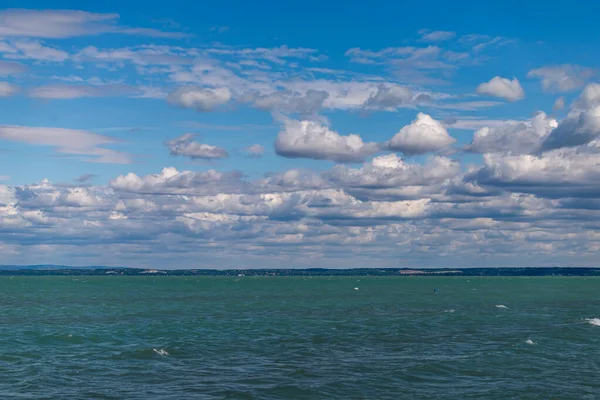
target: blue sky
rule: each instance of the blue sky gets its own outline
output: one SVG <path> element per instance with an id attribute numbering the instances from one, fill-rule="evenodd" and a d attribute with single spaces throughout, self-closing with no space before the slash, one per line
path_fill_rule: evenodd
<path id="1" fill-rule="evenodd" d="M 361 2 L 223 2 L 209 6 L 179 2 L 140 4 L 108 1 L 74 10 L 69 2 L 6 2 L 0 12 L 0 245 L 0 264 L 52 263 L 179 267 L 290 266 L 356 267 L 375 259 L 375 266 L 411 266 L 592 265 L 597 258 L 595 217 L 600 207 L 595 167 L 600 160 L 600 88 L 598 81 L 600 33 L 593 27 L 600 3 L 571 1 L 568 7 L 539 2 L 407 2 L 368 4 Z"/>

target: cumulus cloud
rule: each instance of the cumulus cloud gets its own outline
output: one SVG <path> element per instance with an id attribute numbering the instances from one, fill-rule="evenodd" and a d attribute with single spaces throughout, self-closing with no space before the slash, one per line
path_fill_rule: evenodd
<path id="1" fill-rule="evenodd" d="M 18 87 L 7 82 L 0 82 L 0 97 L 9 97 L 14 95 L 19 92 L 19 88 Z"/>
<path id="2" fill-rule="evenodd" d="M 550 150 L 565 147 L 571 147 L 585 145 L 600 137 L 600 84 L 589 84 L 574 103 L 569 113 L 547 137 L 542 145 L 542 150 Z"/>
<path id="3" fill-rule="evenodd" d="M 196 135 L 188 133 L 165 143 L 167 147 L 170 151 L 171 155 L 189 157 L 192 159 L 203 159 L 207 160 L 220 159 L 229 157 L 228 152 L 224 149 L 216 146 L 200 143 L 193 140 Z"/>
<path id="4" fill-rule="evenodd" d="M 524 98 L 525 94 L 519 82 L 515 77 L 513 80 L 496 76 L 488 82 L 482 83 L 477 87 L 476 92 L 480 94 L 487 95 L 494 97 L 498 97 L 511 102 Z"/>
<path id="5" fill-rule="evenodd" d="M 128 154 L 111 149 L 105 148 L 104 146 L 118 143 L 117 139 L 87 131 L 70 129 L 57 128 L 17 126 L 0 125 L 0 139 L 36 145 L 55 147 L 58 153 L 70 155 L 81 156 L 82 160 L 90 162 L 124 164 L 130 163 L 131 160 Z"/>
<path id="6" fill-rule="evenodd" d="M 478 182 L 481 184 L 497 186 L 515 192 L 530 193 L 545 197 L 600 197 L 600 188 L 597 184 L 600 175 L 597 166 L 600 162 L 600 151 L 591 152 L 571 148 L 554 150 L 538 155 L 514 155 L 488 154 L 484 155 L 484 164 L 480 170 L 468 175 L 466 179 Z"/>
<path id="7" fill-rule="evenodd" d="M 201 112 L 210 111 L 228 102 L 231 98 L 231 92 L 226 87 L 214 88 L 186 87 L 182 87 L 169 94 L 167 98 L 167 101 L 172 104 L 184 108 L 193 108 Z"/>
<path id="8" fill-rule="evenodd" d="M 564 64 L 565 65 L 547 66 L 530 70 L 528 74 L 528 78 L 539 78 L 541 81 L 542 87 L 544 91 L 552 93 L 563 92 L 568 92 L 583 86 L 588 79 L 594 76 L 596 72 L 592 69 L 578 65 Z"/>
<path id="9" fill-rule="evenodd" d="M 375 143 L 365 143 L 359 135 L 353 134 L 344 136 L 332 130 L 326 125 L 311 120 L 285 120 L 283 127 L 276 138 L 275 145 L 276 153 L 282 156 L 292 158 L 308 158 L 341 162 L 358 162 L 363 160 L 368 156 L 378 151 L 380 147 Z"/>
<path id="10" fill-rule="evenodd" d="M 17 9 L 8 9 L 0 12 L 0 37 L 25 37 L 48 38 L 56 39 L 99 34 L 104 33 L 118 33 L 134 35 L 160 37 L 180 37 L 186 36 L 176 32 L 163 32 L 158 30 L 146 28 L 134 28 L 117 25 L 119 14 L 95 13 L 73 10 L 39 10 Z"/>
<path id="11" fill-rule="evenodd" d="M 166 167 L 158 174 L 153 174 L 141 177 L 133 173 L 129 173 L 125 175 L 121 175 L 111 181 L 110 185 L 113 189 L 124 192 L 158 194 L 158 195 L 173 194 L 204 195 L 224 193 L 238 193 L 248 187 L 245 183 L 241 181 L 242 174 L 238 172 L 221 172 L 213 170 L 200 172 L 184 171 L 179 171 L 175 168 L 171 167 Z"/>
<path id="12" fill-rule="evenodd" d="M 544 139 L 558 124 L 556 120 L 547 116 L 544 112 L 540 112 L 530 119 L 522 122 L 512 121 L 508 121 L 503 124 L 491 127 L 483 127 L 475 132 L 473 140 L 467 147 L 468 150 L 480 153 L 487 153 L 506 152 L 514 155 L 519 154 L 525 154 L 539 150 Z"/>
<path id="13" fill-rule="evenodd" d="M 394 151 L 398 151 L 408 155 L 424 154 L 441 150 L 453 144 L 456 140 L 448 134 L 448 132 L 440 122 L 423 113 L 419 113 L 414 121 L 410 124 L 403 127 L 388 143 L 388 148 Z"/>
<path id="14" fill-rule="evenodd" d="M 337 186 L 341 187 L 350 194 L 363 201 L 386 201 L 403 199 L 438 198 L 444 191 L 442 186 L 451 179 L 458 178 L 460 174 L 460 162 L 444 157 L 437 156 L 429 158 L 424 164 L 406 162 L 393 153 L 383 156 L 376 157 L 370 162 L 365 162 L 361 168 L 351 168 L 339 165 L 324 174 L 324 177 Z"/>

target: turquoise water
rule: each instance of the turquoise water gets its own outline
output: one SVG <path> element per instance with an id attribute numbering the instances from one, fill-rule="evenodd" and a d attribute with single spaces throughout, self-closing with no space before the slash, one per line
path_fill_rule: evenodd
<path id="1" fill-rule="evenodd" d="M 227 278 L 205 277 L 0 277 L 0 399 L 510 399 L 600 399 L 600 325 L 600 285 L 600 278 L 482 278 L 418 277 L 379 278 L 367 277 L 255 277 Z"/>

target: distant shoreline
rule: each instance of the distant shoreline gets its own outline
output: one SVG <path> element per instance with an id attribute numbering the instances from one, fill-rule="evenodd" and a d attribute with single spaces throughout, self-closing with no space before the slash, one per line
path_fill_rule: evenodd
<path id="1" fill-rule="evenodd" d="M 221 270 L 209 269 L 153 269 L 102 267 L 70 267 L 50 265 L 35 265 L 33 266 L 0 266 L 0 276 L 236 276 L 240 277 L 253 276 L 592 276 L 600 276 L 600 268 L 584 267 L 543 267 L 481 268 L 448 268 L 426 269 L 404 268 L 366 268 L 344 269 L 323 269 L 319 268 L 309 269 L 225 269 Z"/>

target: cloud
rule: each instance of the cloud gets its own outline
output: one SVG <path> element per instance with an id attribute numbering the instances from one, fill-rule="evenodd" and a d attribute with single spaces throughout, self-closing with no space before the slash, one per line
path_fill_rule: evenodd
<path id="1" fill-rule="evenodd" d="M 203 159 L 207 160 L 227 158 L 229 155 L 225 149 L 215 146 L 201 143 L 193 141 L 195 134 L 187 133 L 166 143 L 167 148 L 170 150 L 171 155 L 178 156 L 184 156 L 189 157 L 192 159 Z"/>
<path id="2" fill-rule="evenodd" d="M 11 62 L 1 61 L 0 59 L 0 76 L 5 75 L 14 75 L 19 74 L 24 72 L 28 69 L 25 65 L 15 62 Z"/>
<path id="3" fill-rule="evenodd" d="M 375 143 L 364 143 L 360 136 L 355 134 L 343 136 L 336 132 L 329 129 L 329 127 L 318 122 L 307 120 L 288 120 L 284 121 L 283 129 L 279 133 L 275 142 L 275 149 L 277 154 L 289 158 L 307 158 L 340 162 L 357 162 L 378 151 L 380 147 Z"/>
<path id="4" fill-rule="evenodd" d="M 572 106 L 569 113 L 545 139 L 542 145 L 542 150 L 548 150 L 585 145 L 600 137 L 600 84 L 589 84 Z"/>
<path id="5" fill-rule="evenodd" d="M 553 112 L 561 110 L 565 107 L 565 98 L 562 96 L 558 98 L 554 102 L 552 110 Z"/>
<path id="6" fill-rule="evenodd" d="M 563 197 L 600 197 L 600 188 L 597 184 L 600 176 L 597 166 L 600 162 L 600 152 L 591 153 L 571 148 L 550 151 L 539 155 L 514 155 L 488 154 L 484 155 L 484 164 L 480 170 L 468 175 L 465 179 L 476 181 L 481 184 L 501 187 L 514 192 L 529 193 L 544 197 L 558 198 Z"/>
<path id="7" fill-rule="evenodd" d="M 487 95 L 494 97 L 498 97 L 511 102 L 524 98 L 525 94 L 519 82 L 515 77 L 513 80 L 496 76 L 488 82 L 482 83 L 477 87 L 476 92 L 480 94 Z"/>
<path id="8" fill-rule="evenodd" d="M 75 179 L 76 182 L 79 183 L 85 183 L 89 182 L 97 177 L 98 177 L 98 175 L 92 174 L 84 174 Z"/>
<path id="9" fill-rule="evenodd" d="M 3 97 L 9 97 L 14 95 L 19 92 L 19 88 L 18 87 L 7 82 L 0 82 L 0 98 Z"/>
<path id="10" fill-rule="evenodd" d="M 460 162 L 444 157 L 430 157 L 424 165 L 416 163 L 407 163 L 395 154 L 375 157 L 371 162 L 367 162 L 359 169 L 338 165 L 323 175 L 337 186 L 341 187 L 349 193 L 362 200 L 373 200 L 408 199 L 439 195 L 442 190 L 439 186 L 447 180 L 456 177 L 460 174 Z"/>
<path id="11" fill-rule="evenodd" d="M 458 65 L 449 63 L 452 57 L 448 58 L 444 56 L 444 52 L 439 46 L 430 46 L 424 47 L 415 47 L 411 46 L 399 47 L 389 47 L 378 51 L 366 50 L 359 48 L 352 48 L 346 51 L 345 55 L 349 57 L 351 62 L 362 64 L 384 65 L 388 66 L 394 71 L 394 75 L 398 81 L 419 84 L 447 84 L 447 79 L 454 71 Z M 454 63 L 460 60 L 454 59 Z"/>
<path id="12" fill-rule="evenodd" d="M 158 174 L 153 174 L 141 177 L 133 173 L 129 173 L 125 175 L 121 175 L 110 181 L 110 187 L 118 191 L 137 193 L 143 193 L 161 195 L 181 194 L 194 195 L 215 195 L 221 193 L 238 193 L 246 188 L 246 184 L 240 180 L 242 174 L 238 172 L 221 172 L 213 170 L 199 172 L 185 171 L 179 171 L 175 168 L 171 167 L 166 167 Z"/>
<path id="13" fill-rule="evenodd" d="M 132 162 L 128 154 L 103 147 L 104 146 L 118 143 L 117 139 L 87 131 L 70 129 L 58 128 L 35 127 L 19 126 L 0 125 L 0 139 L 16 142 L 27 143 L 33 145 L 55 147 L 57 152 L 63 154 L 80 156 L 83 161 L 103 163 L 127 164 Z"/>
<path id="14" fill-rule="evenodd" d="M 541 112 L 529 120 L 521 122 L 515 121 L 508 121 L 503 124 L 492 127 L 483 127 L 476 132 L 472 141 L 467 147 L 467 150 L 480 153 L 509 153 L 514 155 L 525 154 L 539 150 L 544 139 L 558 124 L 556 120 L 547 116 L 545 113 Z"/>
<path id="15" fill-rule="evenodd" d="M 154 66 L 168 66 L 187 65 L 193 63 L 193 58 L 198 56 L 198 52 L 193 49 L 187 49 L 179 47 L 152 45 L 141 45 L 140 46 L 112 49 L 100 49 L 94 46 L 87 46 L 72 56 L 73 60 L 77 62 L 113 63 L 118 66 L 122 66 L 126 63 L 131 63 L 139 67 Z M 139 69 L 141 72 L 146 70 Z"/>
<path id="16" fill-rule="evenodd" d="M 195 87 L 182 87 L 168 95 L 167 100 L 169 103 L 183 108 L 193 108 L 201 112 L 211 111 L 216 108 L 228 102 L 231 98 L 231 93 L 229 89 L 223 87 L 214 89 Z"/>
<path id="17" fill-rule="evenodd" d="M 245 148 L 244 150 L 247 155 L 252 158 L 259 158 L 263 156 L 265 151 L 265 149 L 262 145 L 258 144 L 254 144 Z"/>
<path id="18" fill-rule="evenodd" d="M 33 98 L 50 99 L 72 99 L 86 97 L 117 97 L 125 95 L 130 95 L 141 94 L 140 89 L 125 85 L 115 84 L 116 85 L 109 84 L 111 85 L 94 86 L 82 85 L 48 85 L 36 87 L 29 91 L 29 96 Z"/>
<path id="19" fill-rule="evenodd" d="M 440 122 L 423 113 L 419 113 L 414 121 L 410 124 L 403 127 L 388 143 L 388 148 L 394 151 L 398 151 L 408 155 L 424 154 L 441 150 L 453 144 L 456 140 L 448 134 L 446 130 Z"/>
<path id="20" fill-rule="evenodd" d="M 18 40 L 6 44 L 4 58 L 11 59 L 29 59 L 43 61 L 58 62 L 62 62 L 68 59 L 69 55 L 67 52 L 50 47 L 44 46 L 40 41 L 34 40 Z M 0 49 L 0 53 L 4 52 Z"/>
<path id="21" fill-rule="evenodd" d="M 404 107 L 414 106 L 413 93 L 410 88 L 403 86 L 395 85 L 387 87 L 381 84 L 377 89 L 368 99 L 364 104 L 365 108 L 372 109 L 397 110 L 397 108 Z"/>
<path id="22" fill-rule="evenodd" d="M 9 9 L 0 12 L 0 37 L 28 37 L 57 39 L 100 34 L 105 33 L 113 33 L 157 37 L 182 37 L 186 35 L 176 32 L 163 32 L 158 30 L 146 28 L 134 28 L 119 26 L 117 22 L 119 18 L 119 14 L 95 13 L 73 10 L 43 10 Z"/>
<path id="23" fill-rule="evenodd" d="M 422 35 L 421 40 L 426 41 L 432 42 L 445 41 L 452 39 L 456 37 L 456 33 L 451 31 L 437 31 L 429 32 L 426 30 L 420 32 Z"/>
<path id="24" fill-rule="evenodd" d="M 290 91 L 278 91 L 265 95 L 261 95 L 257 93 L 253 93 L 245 96 L 240 100 L 246 102 L 250 102 L 257 108 L 270 111 L 277 111 L 285 113 L 299 114 L 308 116 L 317 114 L 323 107 L 324 103 L 330 95 L 324 91 L 308 89 L 304 94 L 298 93 L 294 93 Z"/>
<path id="25" fill-rule="evenodd" d="M 543 90 L 550 93 L 555 93 L 568 92 L 584 86 L 587 80 L 595 75 L 596 71 L 589 68 L 571 64 L 565 64 L 556 66 L 547 66 L 530 70 L 527 76 L 529 78 L 540 78 Z"/>

